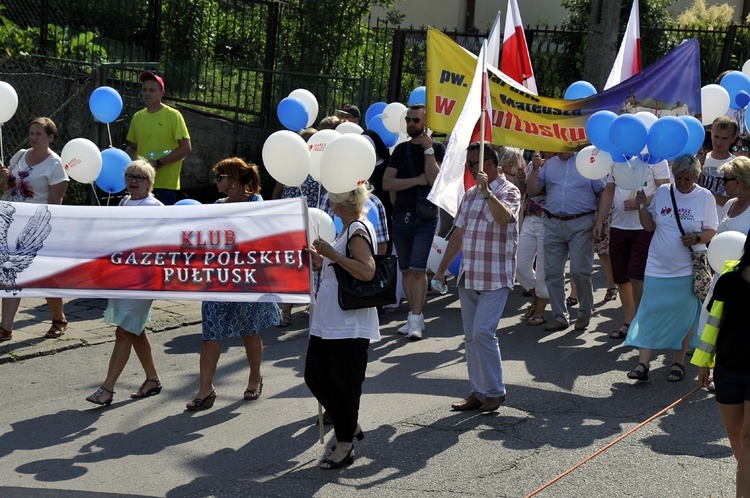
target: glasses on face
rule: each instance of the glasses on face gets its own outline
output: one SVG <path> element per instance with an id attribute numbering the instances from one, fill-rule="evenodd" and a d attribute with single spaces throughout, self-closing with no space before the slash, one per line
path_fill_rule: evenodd
<path id="1" fill-rule="evenodd" d="M 731 182 L 733 181 L 737 181 L 737 178 L 735 178 L 723 177 L 722 180 L 725 183 Z"/>
<path id="2" fill-rule="evenodd" d="M 147 176 L 134 175 L 130 174 L 126 174 L 124 177 L 126 181 L 140 183 L 145 181 L 149 179 Z"/>
<path id="3" fill-rule="evenodd" d="M 215 177 L 215 179 L 217 183 L 222 181 L 222 179 L 229 176 L 229 175 L 216 174 Z"/>
<path id="4" fill-rule="evenodd" d="M 404 118 L 407 124 L 411 122 L 418 124 L 421 120 L 421 118 L 417 117 L 411 117 L 407 116 Z"/>
<path id="5" fill-rule="evenodd" d="M 732 152 L 742 152 L 746 153 L 750 152 L 750 146 L 745 145 L 741 146 L 735 145 L 730 148 L 731 153 Z"/>

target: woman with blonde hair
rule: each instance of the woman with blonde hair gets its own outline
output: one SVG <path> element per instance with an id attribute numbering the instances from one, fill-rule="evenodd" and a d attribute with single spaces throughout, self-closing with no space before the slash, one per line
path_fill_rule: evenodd
<path id="1" fill-rule="evenodd" d="M 340 308 L 338 302 L 338 284 L 333 268 L 334 263 L 358 279 L 368 281 L 375 276 L 375 261 L 373 255 L 376 251 L 374 228 L 363 214 L 365 203 L 369 195 L 369 186 L 363 184 L 350 192 L 329 195 L 333 212 L 340 217 L 344 225 L 342 230 L 332 244 L 320 239 L 314 241 L 309 251 L 313 259 L 313 269 L 321 269 L 321 282 L 310 326 L 310 337 L 305 366 L 305 383 L 333 420 L 337 443 L 328 457 L 321 461 L 319 467 L 324 470 L 334 469 L 350 465 L 354 460 L 353 438 L 361 440 L 365 435 L 357 422 L 370 342 L 379 340 L 379 323 L 376 307 L 344 311 Z"/>

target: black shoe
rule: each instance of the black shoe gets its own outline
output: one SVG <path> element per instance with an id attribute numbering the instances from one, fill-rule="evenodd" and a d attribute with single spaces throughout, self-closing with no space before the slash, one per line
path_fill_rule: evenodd
<path id="1" fill-rule="evenodd" d="M 354 462 L 354 446 L 352 446 L 346 456 L 341 460 L 337 462 L 327 458 L 321 461 L 319 467 L 322 470 L 332 470 L 344 467 L 350 465 Z"/>
<path id="2" fill-rule="evenodd" d="M 633 380 L 644 381 L 648 380 L 649 376 L 649 368 L 646 364 L 638 362 L 636 368 L 627 373 L 627 377 Z M 643 367 L 643 371 L 638 369 L 639 365 Z"/>

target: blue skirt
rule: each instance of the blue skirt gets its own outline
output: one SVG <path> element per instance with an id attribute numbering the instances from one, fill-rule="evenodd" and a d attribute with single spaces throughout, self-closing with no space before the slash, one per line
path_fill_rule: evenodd
<path id="1" fill-rule="evenodd" d="M 644 280 L 644 290 L 638 311 L 628 330 L 625 345 L 648 349 L 663 349 L 680 350 L 685 337 L 692 328 L 693 332 L 689 347 L 695 348 L 700 340 L 700 331 L 697 330 L 700 313 L 701 302 L 693 295 L 693 280 L 691 276 L 668 278 L 646 276 Z"/>

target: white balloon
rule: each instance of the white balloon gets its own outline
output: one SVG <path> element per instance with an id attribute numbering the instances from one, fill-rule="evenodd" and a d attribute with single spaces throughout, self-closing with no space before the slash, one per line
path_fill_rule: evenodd
<path id="1" fill-rule="evenodd" d="M 648 181 L 649 170 L 650 166 L 636 157 L 635 157 L 626 162 L 615 163 L 612 171 L 615 185 L 620 188 L 627 190 L 639 190 L 644 189 Z"/>
<path id="2" fill-rule="evenodd" d="M 701 102 L 702 114 L 701 119 L 704 126 L 710 126 L 717 117 L 726 115 L 730 105 L 730 96 L 726 89 L 720 85 L 714 84 L 710 84 L 701 88 Z"/>
<path id="3" fill-rule="evenodd" d="M 591 145 L 582 149 L 576 157 L 576 167 L 579 173 L 586 178 L 592 180 L 598 180 L 607 176 L 612 170 L 613 161 L 611 156 L 608 152 L 598 149 L 595 146 Z"/>
<path id="4" fill-rule="evenodd" d="M 320 238 L 330 243 L 334 241 L 336 235 L 336 231 L 333 220 L 326 212 L 316 208 L 308 208 L 308 234 L 310 242 Z"/>
<path id="5" fill-rule="evenodd" d="M 300 135 L 288 130 L 280 130 L 269 136 L 263 145 L 262 156 L 265 167 L 271 176 L 280 183 L 287 186 L 299 186 L 306 180 L 310 170 L 310 156 L 308 145 Z"/>
<path id="6" fill-rule="evenodd" d="M 355 134 L 345 134 L 330 141 L 322 154 L 320 162 L 321 182 L 328 192 L 335 193 L 342 193 L 354 190 L 361 181 L 369 179 L 375 167 L 376 157 L 374 149 L 370 143 L 364 136 Z"/>
<path id="7" fill-rule="evenodd" d="M 9 83 L 0 80 L 0 125 L 10 120 L 16 112 L 18 105 L 18 97 L 16 91 Z"/>
<path id="8" fill-rule="evenodd" d="M 394 102 L 387 105 L 383 111 L 382 118 L 385 128 L 393 133 L 405 132 L 405 129 L 402 129 L 402 121 L 404 121 L 403 116 L 405 115 L 407 108 L 402 104 L 398 102 Z"/>
<path id="9" fill-rule="evenodd" d="M 299 88 L 293 91 L 289 94 L 289 97 L 293 97 L 302 101 L 308 113 L 308 121 L 306 126 L 309 127 L 316 121 L 319 110 L 319 106 L 316 97 L 308 90 Z"/>
<path id="10" fill-rule="evenodd" d="M 636 113 L 635 112 L 635 116 L 641 120 L 645 126 L 648 131 L 652 125 L 658 120 L 658 117 L 654 114 L 650 112 L 645 111 L 641 111 Z"/>
<path id="11" fill-rule="evenodd" d="M 337 137 L 341 136 L 341 133 L 335 130 L 326 129 L 317 132 L 308 139 L 307 143 L 310 155 L 310 174 L 316 181 L 320 182 L 320 158 L 328 143 Z"/>
<path id="12" fill-rule="evenodd" d="M 358 124 L 350 122 L 343 122 L 337 126 L 335 130 L 341 134 L 356 134 L 361 135 L 364 131 Z"/>
<path id="13" fill-rule="evenodd" d="M 100 151 L 96 145 L 88 139 L 82 138 L 75 138 L 67 143 L 63 148 L 61 155 L 61 159 L 64 168 L 69 176 L 78 182 L 91 184 L 100 175 L 102 167 L 102 156 Z"/>
<path id="14" fill-rule="evenodd" d="M 743 64 L 742 68 L 742 72 L 747 75 L 750 76 L 750 60 L 748 60 Z"/>
<path id="15" fill-rule="evenodd" d="M 725 261 L 739 260 L 743 254 L 744 245 L 746 240 L 746 235 L 737 231 L 727 231 L 718 234 L 712 238 L 707 251 L 707 255 L 709 263 L 714 270 L 719 273 L 723 271 Z"/>
<path id="16" fill-rule="evenodd" d="M 427 268 L 434 273 L 438 273 L 436 271 L 442 260 L 448 243 L 448 241 L 441 237 L 435 235 L 432 244 L 430 252 L 428 257 L 427 264 Z"/>

